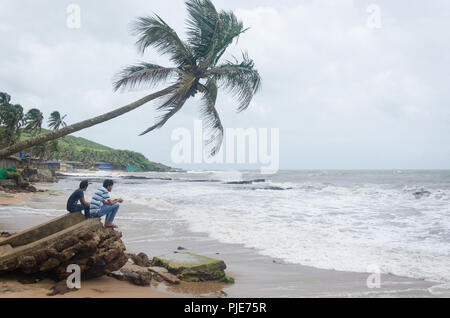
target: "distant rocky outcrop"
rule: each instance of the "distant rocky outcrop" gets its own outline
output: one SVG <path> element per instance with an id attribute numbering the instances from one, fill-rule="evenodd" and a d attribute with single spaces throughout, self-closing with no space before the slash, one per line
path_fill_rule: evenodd
<path id="1" fill-rule="evenodd" d="M 36 169 L 27 167 L 20 171 L 19 171 L 7 179 L 0 179 L 0 190 L 6 192 L 12 193 L 23 192 L 35 192 L 39 191 L 31 184 L 33 183 L 40 182 L 53 183 L 58 181 L 55 171 L 48 169 Z"/>
<path id="2" fill-rule="evenodd" d="M 37 192 L 37 189 L 27 181 L 26 181 L 20 176 L 15 176 L 15 177 L 8 179 L 0 179 L 0 191 L 6 192 L 9 193 L 30 192 Z"/>
<path id="3" fill-rule="evenodd" d="M 24 181 L 33 182 L 44 182 L 53 183 L 58 181 L 55 170 L 45 169 L 40 169 L 26 168 L 22 171 L 21 175 Z"/>

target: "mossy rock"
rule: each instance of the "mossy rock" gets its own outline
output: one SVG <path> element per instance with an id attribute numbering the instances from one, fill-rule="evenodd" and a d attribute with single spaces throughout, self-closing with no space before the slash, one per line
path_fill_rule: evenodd
<path id="1" fill-rule="evenodd" d="M 180 253 L 167 254 L 153 258 L 152 266 L 156 266 L 165 267 L 171 273 L 177 275 L 178 278 L 184 281 L 193 282 L 214 281 L 230 283 L 234 283 L 234 279 L 226 275 L 224 271 L 226 268 L 224 261 L 195 254 L 188 252 L 178 252 Z"/>

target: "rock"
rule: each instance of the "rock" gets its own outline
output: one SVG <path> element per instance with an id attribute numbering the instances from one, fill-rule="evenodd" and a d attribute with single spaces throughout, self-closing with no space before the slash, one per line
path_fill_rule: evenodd
<path id="1" fill-rule="evenodd" d="M 228 295 L 227 293 L 222 290 L 215 292 L 216 297 L 220 298 L 227 297 Z"/>
<path id="2" fill-rule="evenodd" d="M 9 245 L 4 245 L 0 246 L 0 256 L 7 253 L 12 250 L 12 247 L 8 244 Z"/>
<path id="3" fill-rule="evenodd" d="M 58 267 L 61 263 L 57 258 L 50 258 L 44 262 L 39 268 L 39 271 L 42 272 L 47 272 L 53 269 Z"/>
<path id="4" fill-rule="evenodd" d="M 125 280 L 125 277 L 123 273 L 119 270 L 118 271 L 114 271 L 108 274 L 109 277 L 113 277 L 114 278 L 122 281 Z"/>
<path id="5" fill-rule="evenodd" d="M 22 284 L 34 284 L 40 282 L 42 278 L 39 276 L 33 275 L 29 275 L 22 278 L 18 279 L 18 283 L 19 282 Z"/>
<path id="6" fill-rule="evenodd" d="M 48 169 L 39 169 L 25 168 L 22 173 L 23 180 L 27 180 L 30 182 L 48 182 L 52 183 L 58 181 L 55 171 Z"/>
<path id="7" fill-rule="evenodd" d="M 135 265 L 144 267 L 148 267 L 151 266 L 151 262 L 149 258 L 145 253 L 142 252 L 138 254 L 137 255 L 133 253 L 128 253 L 126 254 L 128 258 L 129 258 L 133 261 Z"/>
<path id="8" fill-rule="evenodd" d="M 171 273 L 175 275 L 180 279 L 184 281 L 196 282 L 205 281 L 234 282 L 234 279 L 226 275 L 224 271 L 226 267 L 225 263 L 221 260 L 211 258 L 187 252 L 180 252 L 178 253 L 168 254 L 153 258 L 152 266 L 164 267 Z"/>
<path id="9" fill-rule="evenodd" d="M 149 286 L 151 282 L 152 278 L 152 273 L 145 267 L 143 267 L 129 263 L 127 263 L 118 271 L 112 272 L 109 276 L 113 277 L 120 280 L 124 280 L 128 281 L 133 284 L 141 286 Z"/>
<path id="10" fill-rule="evenodd" d="M 35 192 L 38 190 L 33 186 L 32 186 L 19 175 L 9 179 L 0 179 L 0 190 L 9 193 L 31 192 Z"/>
<path id="11" fill-rule="evenodd" d="M 417 200 L 418 199 L 419 199 L 423 197 L 429 197 L 431 194 L 431 192 L 426 190 L 423 188 L 421 188 L 421 189 L 413 193 L 413 194 Z"/>
<path id="12" fill-rule="evenodd" d="M 3 187 L 15 187 L 17 185 L 15 181 L 16 180 L 10 179 L 0 179 L 0 186 Z"/>
<path id="13" fill-rule="evenodd" d="M 111 229 L 104 228 L 99 219 L 92 219 L 86 220 L 81 213 L 68 214 L 44 224 L 14 235 L 0 241 L 0 274 L 17 270 L 27 274 L 42 274 L 58 280 L 65 280 L 71 273 L 66 271 L 68 265 L 75 264 L 80 267 L 82 279 L 98 277 L 119 269 L 128 261 L 125 252 L 125 246 L 121 239 L 122 233 Z"/>
<path id="14" fill-rule="evenodd" d="M 0 238 L 7 238 L 13 235 L 13 233 L 5 232 L 1 232 L 0 234 Z"/>
<path id="15" fill-rule="evenodd" d="M 172 284 L 179 284 L 180 280 L 177 276 L 170 273 L 169 273 L 167 269 L 163 267 L 148 267 L 148 270 L 152 272 L 154 277 L 155 277 L 155 280 L 160 281 L 164 280 Z"/>
<path id="16" fill-rule="evenodd" d="M 186 250 L 186 248 L 180 246 L 180 247 L 177 248 L 177 250 Z"/>

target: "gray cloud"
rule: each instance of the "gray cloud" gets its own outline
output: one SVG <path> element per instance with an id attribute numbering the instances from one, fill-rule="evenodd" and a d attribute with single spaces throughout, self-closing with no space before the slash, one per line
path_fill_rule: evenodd
<path id="1" fill-rule="evenodd" d="M 450 4 L 446 1 L 376 1 L 381 10 L 382 29 L 370 29 L 366 27 L 367 7 L 372 1 L 330 0 L 308 1 L 234 1 L 215 1 L 217 7 L 232 10 L 251 28 L 230 51 L 238 55 L 240 47 L 248 50 L 263 78 L 263 89 L 255 98 L 250 109 L 242 114 L 236 114 L 234 100 L 221 91 L 218 103 L 226 127 L 280 127 L 281 168 L 450 168 L 450 114 L 448 89 L 450 45 L 448 39 Z M 168 65 L 168 60 L 151 51 L 140 57 L 134 47 L 134 39 L 129 33 L 129 23 L 137 16 L 156 12 L 182 34 L 184 29 L 185 10 L 183 1 L 103 1 L 23 1 L 4 0 L 0 9 L 0 33 L 3 39 L 0 54 L 0 89 L 10 93 L 14 100 L 27 108 L 39 106 L 47 115 L 55 108 L 67 114 L 71 123 L 112 109 L 132 101 L 148 92 L 112 93 L 112 76 L 123 66 L 143 59 Z M 179 127 L 191 128 L 198 115 L 196 101 L 191 101 L 165 128 L 144 137 L 136 136 L 154 122 L 155 112 L 151 104 L 121 118 L 76 134 L 112 146 L 140 151 L 152 159 L 170 164 L 170 155 L 173 142 L 169 139 L 173 129 Z M 66 6 L 74 2 L 82 8 L 82 27 L 77 31 L 66 27 Z M 218 168 L 243 168 L 243 166 L 222 166 Z M 212 168 L 202 165 L 185 168 Z"/>

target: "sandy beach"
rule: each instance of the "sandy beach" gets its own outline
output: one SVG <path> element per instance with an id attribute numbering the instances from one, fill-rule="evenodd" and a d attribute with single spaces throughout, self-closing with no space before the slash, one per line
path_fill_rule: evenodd
<path id="1" fill-rule="evenodd" d="M 24 203 L 29 201 L 29 198 L 30 194 L 28 193 L 19 193 L 13 194 L 7 193 L 0 191 L 0 206 L 2 205 L 6 206 L 7 205 L 14 205 Z"/>
<path id="2" fill-rule="evenodd" d="M 80 290 L 61 295 L 50 296 L 56 298 L 163 298 L 176 297 L 175 295 L 155 290 L 155 286 L 149 287 L 142 287 L 133 285 L 127 282 L 117 280 L 110 277 L 105 276 L 100 278 L 83 282 Z M 23 284 L 19 282 L 20 276 L 8 275 L 0 279 L 0 298 L 47 298 L 51 288 L 55 285 L 55 282 L 47 279 L 34 284 Z"/>
<path id="3" fill-rule="evenodd" d="M 225 244 L 210 238 L 204 233 L 190 232 L 182 223 L 172 222 L 169 226 L 165 218 L 151 224 L 125 217 L 149 209 L 141 205 L 128 203 L 123 205 L 120 212 L 122 217 L 116 220 L 123 234 L 123 239 L 129 252 L 145 252 L 151 257 L 175 251 L 180 246 L 190 251 L 207 256 L 223 259 L 227 265 L 227 273 L 235 278 L 236 282 L 231 285 L 215 283 L 184 283 L 177 285 L 169 285 L 152 283 L 152 287 L 139 287 L 107 277 L 83 282 L 81 290 L 69 293 L 60 297 L 218 297 L 384 297 L 449 297 L 448 290 L 440 288 L 437 283 L 390 275 L 380 275 L 380 288 L 367 288 L 367 280 L 370 274 L 319 269 L 286 262 L 262 255 L 255 249 L 236 244 Z M 54 216 L 40 213 L 19 213 L 14 217 L 14 211 L 24 206 L 28 208 L 38 208 L 43 206 L 65 213 L 63 209 L 66 198 L 69 192 L 55 184 L 43 184 L 38 186 L 49 191 L 23 195 L 0 194 L 0 205 L 3 209 L 0 213 L 0 231 L 17 232 L 50 219 Z M 54 283 L 47 280 L 31 285 L 19 283 L 14 276 L 0 277 L 0 297 L 47 297 L 48 290 Z M 155 234 L 161 238 L 154 240 Z"/>

